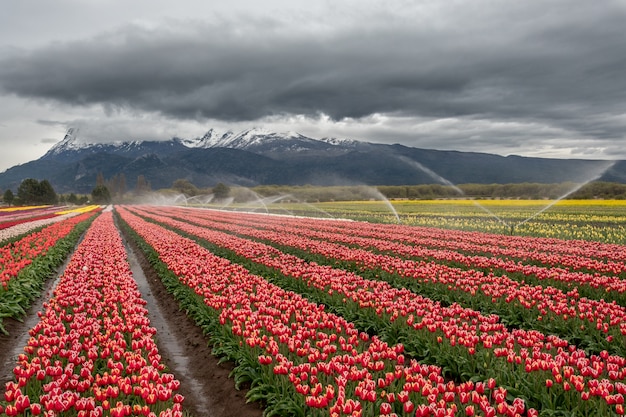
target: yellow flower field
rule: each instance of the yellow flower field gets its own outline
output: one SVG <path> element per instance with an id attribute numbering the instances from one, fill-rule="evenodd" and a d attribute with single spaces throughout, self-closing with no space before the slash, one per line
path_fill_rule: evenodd
<path id="1" fill-rule="evenodd" d="M 99 205 L 88 205 L 90 206 L 86 206 L 78 207 L 73 209 L 56 212 L 55 214 L 60 215 L 62 215 L 72 213 L 83 213 L 91 211 L 96 209 L 100 207 Z"/>
<path id="2" fill-rule="evenodd" d="M 0 212 L 11 212 L 29 210 L 37 209 L 41 208 L 50 207 L 49 205 L 39 205 L 37 206 L 22 206 L 8 207 L 0 208 Z"/>

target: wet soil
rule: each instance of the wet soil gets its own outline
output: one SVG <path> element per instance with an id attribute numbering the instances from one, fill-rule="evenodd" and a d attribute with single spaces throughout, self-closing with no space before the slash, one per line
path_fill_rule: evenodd
<path id="1" fill-rule="evenodd" d="M 262 417 L 262 407 L 256 403 L 246 403 L 245 396 L 246 390 L 235 390 L 233 379 L 229 375 L 233 367 L 232 363 L 218 363 L 218 358 L 212 355 L 208 340 L 199 327 L 179 309 L 178 304 L 163 286 L 156 273 L 140 251 L 134 246 L 132 239 L 126 242 L 129 262 L 143 298 L 148 302 L 147 306 L 151 325 L 157 329 L 156 340 L 162 358 L 169 370 L 181 383 L 179 392 L 185 396 L 184 407 L 189 413 L 196 417 Z M 44 302 L 50 298 L 58 279 L 50 279 L 43 293 L 30 309 L 24 322 L 9 319 L 4 322 L 10 336 L 0 335 L 0 392 L 3 392 L 5 383 L 14 379 L 12 371 L 18 355 L 28 340 L 28 330 L 38 322 L 37 312 L 41 310 Z M 59 276 L 64 271 L 63 267 L 59 270 Z"/>
<path id="2" fill-rule="evenodd" d="M 157 345 L 164 361 L 170 370 L 181 382 L 179 393 L 185 396 L 184 407 L 197 417 L 209 416 L 214 417 L 262 417 L 262 410 L 259 404 L 245 402 L 245 390 L 235 390 L 233 379 L 229 375 L 233 367 L 232 363 L 218 363 L 219 359 L 212 355 L 207 338 L 199 327 L 179 308 L 177 303 L 164 287 L 154 270 L 141 251 L 134 246 L 132 240 L 128 240 L 129 258 L 133 274 L 138 282 L 144 299 L 149 302 L 148 308 L 151 325 L 157 329 Z M 149 290 L 142 284 L 142 274 L 145 278 Z M 143 274 L 136 269 L 140 268 Z"/>

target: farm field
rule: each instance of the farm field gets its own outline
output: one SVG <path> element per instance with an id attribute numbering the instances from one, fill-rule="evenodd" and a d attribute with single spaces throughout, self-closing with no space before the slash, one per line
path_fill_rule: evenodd
<path id="1" fill-rule="evenodd" d="M 168 206 L 122 206 L 76 214 L 56 224 L 75 219 L 70 229 L 85 235 L 57 275 L 46 270 L 48 289 L 40 307 L 24 305 L 16 316 L 5 315 L 6 334 L 0 337 L 0 362 L 4 397 L 0 396 L 0 415 L 103 415 L 380 416 L 623 416 L 626 374 L 626 247 L 618 241 L 619 228 L 624 226 L 626 205 L 616 202 L 583 204 L 564 201 L 544 211 L 538 203 L 514 206 L 499 202 L 479 207 L 472 203 L 435 201 L 415 207 L 408 202 L 393 202 L 401 223 L 388 219 L 389 212 L 370 208 L 381 202 L 318 204 L 315 211 L 327 213 L 326 219 L 294 216 L 295 208 L 283 203 L 271 209 L 289 211 L 289 215 Z M 514 227 L 514 233 L 489 233 L 474 230 L 488 207 L 487 220 Z M 578 232 L 561 241 L 552 234 L 576 224 Z M 6 279 L 5 293 L 25 278 L 19 272 Z M 3 248 L 33 238 L 24 233 L 5 241 Z M 338 220 L 339 215 L 356 218 L 367 215 L 376 222 Z M 43 257 L 12 252 L 16 260 Z M 468 227 L 454 227 L 461 218 L 466 218 Z M 23 325 L 14 320 L 26 316 Z"/>
<path id="2" fill-rule="evenodd" d="M 570 240 L 575 239 L 593 240 L 608 243 L 626 244 L 626 200 L 485 200 L 463 199 L 440 199 L 442 200 L 345 201 L 310 203 L 305 204 L 280 202 L 273 204 L 254 202 L 233 206 L 235 210 L 241 209 L 249 211 L 304 215 L 325 218 L 345 218 L 380 223 L 399 223 L 409 225 L 538 237 L 551 237 Z"/>

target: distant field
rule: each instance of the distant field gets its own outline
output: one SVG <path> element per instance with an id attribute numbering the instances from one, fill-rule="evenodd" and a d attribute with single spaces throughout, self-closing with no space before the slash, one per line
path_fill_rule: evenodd
<path id="1" fill-rule="evenodd" d="M 308 203 L 275 203 L 256 207 L 249 204 L 237 208 L 249 210 L 320 217 L 338 217 L 386 223 L 398 222 L 409 225 L 489 232 L 493 233 L 601 241 L 608 243 L 626 244 L 626 200 L 562 200 L 557 202 L 546 200 L 485 200 L 450 199 L 446 200 L 433 200 L 363 201 Z"/>

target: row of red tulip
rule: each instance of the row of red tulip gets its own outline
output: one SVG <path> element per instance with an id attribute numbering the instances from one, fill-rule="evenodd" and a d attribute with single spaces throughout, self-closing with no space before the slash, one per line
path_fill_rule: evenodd
<path id="1" fill-rule="evenodd" d="M 307 231 L 312 230 L 323 232 L 337 233 L 350 236 L 385 240 L 435 250 L 448 250 L 467 254 L 501 258 L 524 264 L 541 264 L 549 268 L 558 267 L 567 271 L 587 271 L 604 274 L 623 274 L 626 270 L 626 257 L 623 246 L 596 242 L 568 241 L 553 239 L 498 235 L 483 233 L 385 224 L 373 226 L 367 222 L 321 221 L 313 219 L 289 217 L 265 216 L 261 223 L 269 225 L 290 225 Z M 232 221 L 232 213 L 224 213 L 215 220 Z M 244 213 L 240 219 L 255 220 Z"/>
<path id="2" fill-rule="evenodd" d="M 93 223 L 70 260 L 51 299 L 45 304 L 38 323 L 29 331 L 30 337 L 14 369 L 15 380 L 6 384 L 0 415 L 91 416 L 182 416 L 182 396 L 176 393 L 179 383 L 172 374 L 166 372 L 154 340 L 155 329 L 150 326 L 145 306 L 126 260 L 126 252 L 120 236 L 113 222 L 112 213 L 108 212 L 99 216 Z"/>
<path id="3" fill-rule="evenodd" d="M 260 223 L 251 218 L 248 224 L 270 230 L 278 230 L 284 233 L 293 233 L 309 238 L 340 243 L 356 247 L 390 253 L 396 256 L 418 258 L 462 265 L 467 268 L 516 273 L 534 277 L 540 280 L 552 280 L 564 282 L 571 286 L 588 285 L 593 288 L 600 288 L 604 291 L 626 293 L 626 280 L 616 275 L 626 271 L 626 262 L 605 262 L 587 257 L 533 252 L 532 261 L 540 261 L 543 265 L 523 263 L 519 259 L 529 260 L 526 254 L 521 253 L 516 249 L 508 249 L 505 257 L 504 251 L 490 250 L 492 256 L 478 255 L 479 250 L 485 251 L 484 246 L 476 244 L 473 252 L 467 253 L 467 248 L 452 247 L 443 249 L 426 247 L 417 242 L 408 243 L 395 241 L 395 236 L 386 233 L 379 237 L 354 235 L 350 228 L 338 228 L 334 231 L 326 230 L 315 230 L 297 222 L 289 223 L 266 222 Z M 576 270 L 584 270 L 589 272 L 574 271 L 558 265 L 568 266 Z M 317 222 L 323 225 L 329 222 Z"/>
<path id="4" fill-rule="evenodd" d="M 570 253 L 572 246 L 576 247 L 578 242 L 550 240 L 550 246 L 540 244 L 544 239 L 516 237 L 512 244 L 510 236 L 498 236 L 497 241 L 492 235 L 476 232 L 442 231 L 438 229 L 414 228 L 404 231 L 406 227 L 395 225 L 382 225 L 377 229 L 364 222 L 321 221 L 313 219 L 293 218 L 278 219 L 274 216 L 262 216 L 262 222 L 249 215 L 233 217 L 232 213 L 222 213 L 216 220 L 247 222 L 265 228 L 277 227 L 284 231 L 289 228 L 295 233 L 303 234 L 309 237 L 354 245 L 374 247 L 379 250 L 392 252 L 404 256 L 409 256 L 456 262 L 472 268 L 486 268 L 499 269 L 511 273 L 521 273 L 528 276 L 535 276 L 540 279 L 555 279 L 576 284 L 587 284 L 596 288 L 601 287 L 611 291 L 626 292 L 624 281 L 615 276 L 626 272 L 626 263 L 622 256 L 626 248 L 618 245 L 604 245 L 611 248 L 615 259 L 596 257 L 606 254 L 609 250 L 601 251 L 586 244 L 590 250 L 586 252 L 580 250 Z M 451 239 L 448 233 L 463 235 L 464 239 Z M 527 242 L 523 247 L 519 242 Z"/>
<path id="5" fill-rule="evenodd" d="M 493 380 L 488 383 L 445 383 L 439 367 L 421 365 L 415 361 L 404 358 L 402 345 L 389 346 L 378 339 L 358 331 L 352 324 L 337 316 L 325 312 L 323 307 L 312 303 L 297 294 L 284 290 L 249 272 L 240 266 L 218 257 L 192 241 L 132 214 L 127 208 L 118 208 L 120 215 L 158 254 L 160 258 L 179 279 L 198 293 L 209 307 L 218 311 L 221 324 L 229 327 L 245 346 L 259 353 L 259 364 L 272 370 L 264 375 L 290 381 L 296 392 L 303 396 L 308 409 L 307 415 L 392 415 L 396 413 L 414 416 L 430 415 L 447 416 L 460 412 L 471 415 L 482 410 L 483 415 L 537 415 L 535 410 L 525 411 L 523 401 L 506 402 L 506 390 L 497 389 Z"/>
<path id="6" fill-rule="evenodd" d="M 343 222 L 317 222 L 307 219 L 292 220 L 292 224 L 334 233 L 346 233 L 354 236 L 377 239 L 392 239 L 397 242 L 410 245 L 473 254 L 481 254 L 509 259 L 517 261 L 539 263 L 549 267 L 561 265 L 573 270 L 593 270 L 601 273 L 618 274 L 626 271 L 626 257 L 623 246 L 614 244 L 606 244 L 598 242 L 566 241 L 554 239 L 496 235 L 478 232 L 472 232 L 394 225 L 382 225 L 374 227 L 367 222 L 357 222 L 350 224 Z"/>
<path id="7" fill-rule="evenodd" d="M 537 321 L 557 316 L 562 321 L 577 323 L 574 327 L 568 326 L 575 334 L 598 331 L 597 341 L 607 348 L 619 353 L 626 352 L 626 338 L 626 307 L 600 300 L 594 300 L 579 296 L 576 287 L 567 293 L 553 287 L 529 286 L 504 276 L 496 276 L 473 270 L 464 270 L 441 264 L 410 260 L 388 255 L 378 254 L 362 249 L 348 247 L 336 243 L 298 236 L 294 230 L 288 229 L 284 232 L 264 230 L 251 226 L 239 226 L 235 224 L 211 220 L 206 212 L 168 209 L 168 213 L 176 213 L 189 216 L 204 226 L 221 229 L 227 229 L 232 232 L 267 240 L 319 254 L 329 258 L 355 262 L 364 270 L 379 268 L 389 273 L 412 279 L 416 279 L 423 283 L 435 283 L 449 286 L 450 290 L 461 291 L 473 295 L 481 295 L 491 300 L 494 305 L 502 302 L 533 312 Z M 266 217 L 261 215 L 257 225 Z"/>
<path id="8" fill-rule="evenodd" d="M 521 236 L 516 236 L 425 227 L 418 227 L 394 224 L 374 224 L 366 222 L 355 222 L 333 221 L 319 222 L 314 219 L 298 218 L 294 220 L 308 227 L 318 227 L 322 230 L 328 227 L 335 228 L 366 237 L 383 238 L 387 236 L 394 236 L 394 240 L 428 247 L 449 249 L 465 251 L 471 253 L 490 253 L 530 260 L 535 258 L 540 259 L 546 254 L 555 254 L 566 259 L 570 256 L 597 259 L 597 260 L 622 263 L 626 261 L 626 253 L 622 245 L 580 240 L 573 240 L 565 241 L 554 238 L 541 238 Z"/>
<path id="9" fill-rule="evenodd" d="M 11 242 L 1 247 L 0 248 L 0 282 L 2 286 L 1 290 L 7 290 L 8 282 L 19 274 L 22 269 L 31 263 L 34 258 L 44 255 L 48 249 L 55 245 L 58 240 L 68 235 L 74 228 L 79 223 L 92 216 L 94 212 L 90 212 L 80 215 L 71 217 L 57 223 L 52 224 L 37 232 L 31 234 L 15 242 Z"/>
<path id="10" fill-rule="evenodd" d="M 580 394 L 579 400 L 586 396 L 595 395 L 602 397 L 610 404 L 615 385 L 621 386 L 626 376 L 626 362 L 624 358 L 602 354 L 587 356 L 584 351 L 568 346 L 567 342 L 552 336 L 546 336 L 535 331 L 510 331 L 493 316 L 484 316 L 475 311 L 461 308 L 457 305 L 444 308 L 428 299 L 390 286 L 386 282 L 367 280 L 349 272 L 306 262 L 294 256 L 285 254 L 270 246 L 167 217 L 155 213 L 167 211 L 159 208 L 141 212 L 153 219 L 231 250 L 253 261 L 273 268 L 288 276 L 305 281 L 307 285 L 355 302 L 363 309 L 374 309 L 378 315 L 386 314 L 391 321 L 403 321 L 414 329 L 438 335 L 440 343 L 444 337 L 449 344 L 465 347 L 471 361 L 476 352 L 491 351 L 497 356 L 518 364 L 529 374 L 535 372 L 540 374 L 539 379 L 559 374 L 565 365 L 568 378 L 557 378 L 564 390 L 573 385 Z M 610 390 L 599 391 L 593 387 L 604 379 L 612 381 Z M 477 368 L 491 368 L 495 364 L 490 362 L 485 365 L 478 364 Z M 476 355 L 478 363 L 490 355 Z"/>

